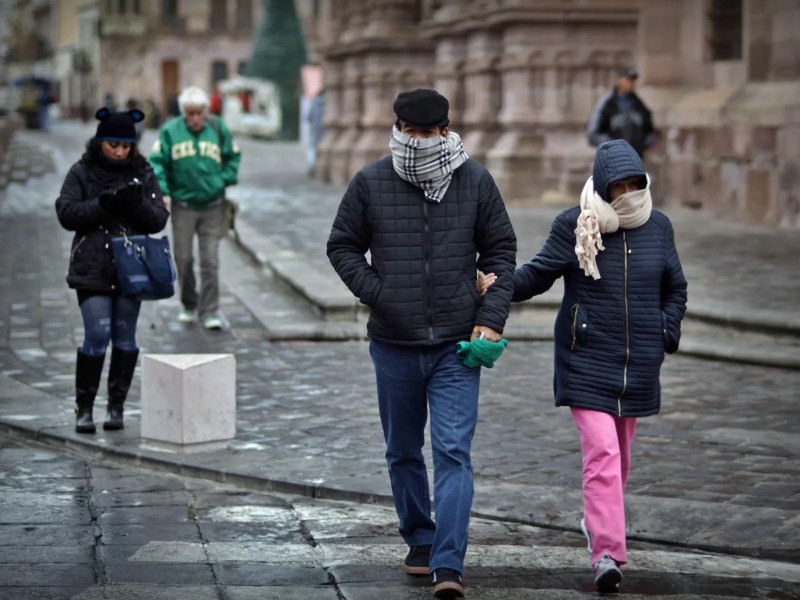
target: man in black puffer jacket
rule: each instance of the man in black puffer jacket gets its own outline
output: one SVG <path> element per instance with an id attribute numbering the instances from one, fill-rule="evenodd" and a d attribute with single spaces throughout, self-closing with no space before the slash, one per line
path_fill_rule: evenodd
<path id="1" fill-rule="evenodd" d="M 393 155 L 368 165 L 353 177 L 338 209 L 327 246 L 327 254 L 340 277 L 359 300 L 370 308 L 368 327 L 371 354 L 376 372 L 379 409 L 387 447 L 386 455 L 401 534 L 411 549 L 405 563 L 409 574 L 434 574 L 434 595 L 444 598 L 463 597 L 461 578 L 473 492 L 470 446 L 477 420 L 480 367 L 469 368 L 456 357 L 457 341 L 479 337 L 499 341 L 509 312 L 517 242 L 500 194 L 488 170 L 467 157 L 458 135 L 448 130 L 448 101 L 432 89 L 400 93 L 393 106 L 398 119 L 389 144 Z M 436 522 L 432 521 L 427 472 L 422 453 L 428 406 L 431 414 L 431 441 L 434 461 Z M 482 300 L 474 287 L 476 267 L 503 275 Z"/>

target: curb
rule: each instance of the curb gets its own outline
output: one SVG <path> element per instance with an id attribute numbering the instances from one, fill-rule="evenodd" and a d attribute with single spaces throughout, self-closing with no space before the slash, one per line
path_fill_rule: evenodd
<path id="1" fill-rule="evenodd" d="M 226 471 L 202 466 L 203 453 L 180 455 L 183 460 L 177 461 L 119 448 L 110 447 L 85 439 L 71 438 L 41 429 L 31 428 L 0 418 L 0 431 L 13 436 L 30 439 L 51 447 L 64 448 L 82 455 L 108 460 L 127 466 L 141 468 L 224 484 L 255 491 L 294 494 L 309 498 L 393 506 L 391 495 L 337 488 L 321 485 L 310 485 L 276 478 L 255 476 L 234 471 Z M 704 542 L 678 541 L 634 532 L 627 534 L 629 540 L 732 556 L 741 556 L 797 563 L 794 549 L 765 549 L 761 547 L 745 548 Z M 550 520 L 516 517 L 498 513 L 490 509 L 472 509 L 472 517 L 491 521 L 512 523 L 552 530 L 581 534 L 580 527 L 562 524 Z M 575 520 L 568 516 L 561 521 L 570 522 Z M 628 500 L 635 503 L 635 497 Z M 194 456 L 198 458 L 194 461 L 190 460 Z"/>

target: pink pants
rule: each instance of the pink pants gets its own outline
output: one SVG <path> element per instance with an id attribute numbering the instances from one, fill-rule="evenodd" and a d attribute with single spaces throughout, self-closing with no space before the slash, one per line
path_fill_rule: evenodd
<path id="1" fill-rule="evenodd" d="M 620 565 L 627 563 L 624 493 L 630 470 L 630 448 L 636 430 L 636 417 L 618 417 L 595 410 L 572 408 L 572 416 L 579 433 L 583 458 L 583 490 L 585 526 L 591 537 L 591 561 L 593 565 L 606 552 Z"/>

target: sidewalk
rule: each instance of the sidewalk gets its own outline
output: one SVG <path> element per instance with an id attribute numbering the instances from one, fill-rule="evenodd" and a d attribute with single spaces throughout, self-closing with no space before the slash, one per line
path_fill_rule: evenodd
<path id="1" fill-rule="evenodd" d="M 800 232 L 728 222 L 688 209 L 664 208 L 674 225 L 678 248 L 689 285 L 689 299 L 681 350 L 682 354 L 752 364 L 800 369 L 800 315 L 786 308 L 796 305 L 800 294 L 800 271 L 797 259 L 800 254 Z M 260 186 L 245 181 L 230 192 L 242 205 L 238 228 L 241 249 L 306 301 L 323 320 L 312 330 L 318 339 L 364 339 L 365 311 L 336 276 L 325 255 L 327 236 L 344 187 L 306 180 L 302 168 L 301 150 L 297 146 L 274 144 L 280 159 L 268 165 L 256 176 L 261 182 Z M 559 280 L 551 291 L 526 303 L 515 305 L 505 335 L 511 340 L 549 340 L 563 285 Z M 546 240 L 552 220 L 564 207 L 513 205 L 508 207 L 518 238 L 518 265 L 532 257 Z M 273 332 L 275 339 L 303 337 L 309 329 L 306 325 L 297 331 L 287 326 Z"/>
<path id="2" fill-rule="evenodd" d="M 70 237 L 55 224 L 51 208 L 60 180 L 56 176 L 11 189 L 0 197 L 0 301 L 0 426 L 55 445 L 64 445 L 131 464 L 268 491 L 286 491 L 316 497 L 388 504 L 390 496 L 366 343 L 351 334 L 363 325 L 363 315 L 335 283 L 323 247 L 342 189 L 304 180 L 300 147 L 241 140 L 244 153 L 260 160 L 246 161 L 236 195 L 242 205 L 240 232 L 245 244 L 260 261 L 254 264 L 225 243 L 222 309 L 230 327 L 220 334 L 176 323 L 177 299 L 145 304 L 139 326 L 140 347 L 149 353 L 232 352 L 237 358 L 237 437 L 220 448 L 191 448 L 169 452 L 155 448 L 139 436 L 138 381 L 126 409 L 126 430 L 81 437 L 74 433 L 73 398 L 74 351 L 83 334 L 74 298 L 62 281 Z M 682 352 L 664 363 L 664 413 L 640 422 L 628 495 L 628 528 L 632 543 L 645 542 L 800 562 L 800 438 L 797 434 L 797 405 L 800 371 L 694 359 Z M 476 516 L 577 532 L 580 518 L 580 450 L 568 412 L 552 406 L 552 344 L 517 338 L 497 366 L 483 374 L 481 413 L 475 441 Z M 797 234 L 720 223 L 693 213 L 672 212 L 695 311 L 714 306 L 719 315 L 732 314 L 737 326 L 757 327 L 771 344 L 770 322 L 785 336 L 796 333 L 796 315 L 781 316 L 800 288 L 794 258 L 800 248 Z M 509 207 L 520 241 L 520 258 L 533 253 L 544 238 L 556 208 Z M 54 127 L 53 142 L 63 152 L 76 131 Z M 305 305 L 284 288 L 281 280 L 321 300 Z M 530 310 L 540 321 L 544 337 L 552 322 L 545 311 Z M 95 418 L 102 418 L 105 398 L 97 398 Z M 320 319 L 321 309 L 332 311 L 333 321 Z M 54 149 L 56 171 L 65 165 Z M 346 314 L 337 313 L 347 299 Z"/>

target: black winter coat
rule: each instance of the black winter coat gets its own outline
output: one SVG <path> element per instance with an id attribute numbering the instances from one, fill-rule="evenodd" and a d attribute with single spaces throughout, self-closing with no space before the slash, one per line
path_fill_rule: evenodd
<path id="1" fill-rule="evenodd" d="M 615 87 L 611 92 L 600 98 L 596 104 L 587 126 L 587 134 L 591 145 L 596 146 L 606 141 L 614 139 L 623 139 L 629 142 L 640 156 L 658 139 L 653 125 L 652 114 L 641 99 L 633 91 L 627 95 L 631 105 L 630 111 L 626 114 L 620 106 L 620 97 Z"/>
<path id="2" fill-rule="evenodd" d="M 391 156 L 365 166 L 353 179 L 340 204 L 327 245 L 327 253 L 334 268 L 354 295 L 370 309 L 368 333 L 371 338 L 389 343 L 427 345 L 468 339 L 475 324 L 502 332 L 509 312 L 516 252 L 516 238 L 500 194 L 489 172 L 477 162 L 468 160 L 454 172 L 449 188 L 439 204 L 426 200 L 421 189 L 401 179 L 393 169 Z M 482 300 L 475 289 L 476 268 L 497 274 L 499 278 Z"/>
<path id="3" fill-rule="evenodd" d="M 122 171 L 104 169 L 98 163 L 85 157 L 72 166 L 66 177 L 56 204 L 56 211 L 60 224 L 67 230 L 76 232 L 72 244 L 67 280 L 69 287 L 80 290 L 108 294 L 116 293 L 118 286 L 110 238 L 119 236 L 123 226 L 129 235 L 155 233 L 163 229 L 169 217 L 157 179 L 148 163 L 143 161 L 141 166 Z M 98 199 L 102 192 L 116 189 L 130 181 L 134 176 L 142 182 L 143 201 L 135 211 L 129 214 L 110 214 L 103 210 Z"/>
<path id="4" fill-rule="evenodd" d="M 619 416 L 640 417 L 655 414 L 660 410 L 660 389 L 659 374 L 665 352 L 674 353 L 679 347 L 681 321 L 686 310 L 687 286 L 674 242 L 672 227 L 668 217 L 653 209 L 650 219 L 638 228 L 602 234 L 604 248 L 596 258 L 601 278 L 597 280 L 585 275 L 578 262 L 575 252 L 575 233 L 580 207 L 574 207 L 557 216 L 544 246 L 538 255 L 514 272 L 514 301 L 526 300 L 549 289 L 558 277 L 564 276 L 564 296 L 555 324 L 555 367 L 554 388 L 556 405 L 592 409 Z"/>

